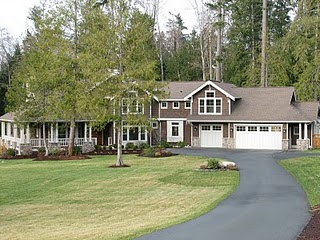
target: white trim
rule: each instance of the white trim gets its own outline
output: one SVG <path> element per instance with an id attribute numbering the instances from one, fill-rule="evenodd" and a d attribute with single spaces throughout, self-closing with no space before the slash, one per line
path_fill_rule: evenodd
<path id="1" fill-rule="evenodd" d="M 168 109 L 168 101 L 161 101 L 160 104 L 160 109 Z M 161 104 L 166 103 L 166 107 L 161 106 L 163 105 Z"/>
<path id="2" fill-rule="evenodd" d="M 186 100 L 184 103 L 184 109 L 191 109 L 192 103 L 191 105 L 191 100 Z M 190 102 L 188 103 L 190 103 L 190 107 L 186 107 L 186 103 Z"/>
<path id="3" fill-rule="evenodd" d="M 272 123 L 298 123 L 296 122 L 305 123 L 312 123 L 312 121 L 279 121 L 264 121 L 258 120 L 260 121 L 254 120 L 211 120 L 207 119 L 209 120 L 186 120 L 189 122 L 208 122 L 206 123 L 215 122 L 224 122 L 229 123 L 227 122 L 236 123 L 263 123 L 267 124 Z"/>
<path id="4" fill-rule="evenodd" d="M 180 102 L 178 101 L 173 101 L 172 104 L 172 109 L 180 109 Z M 178 103 L 178 106 L 176 107 L 173 105 L 176 103 Z"/>
<path id="5" fill-rule="evenodd" d="M 223 103 L 222 98 L 210 97 L 206 97 L 202 98 L 198 98 L 198 115 L 222 115 L 222 101 Z M 210 113 L 207 112 L 207 100 L 213 100 L 214 102 L 213 108 L 214 112 Z M 204 111 L 206 112 L 201 113 L 200 110 L 200 101 L 203 100 L 204 100 Z M 217 106 L 216 102 L 218 101 L 216 100 L 220 100 L 221 101 L 220 110 L 221 112 L 219 113 L 216 112 Z M 212 92 L 214 91 L 209 91 Z"/>
<path id="6" fill-rule="evenodd" d="M 181 99 L 162 99 L 160 100 L 161 102 L 165 101 L 169 102 L 178 101 L 185 101 L 185 99 L 183 98 Z"/>
<path id="7" fill-rule="evenodd" d="M 183 141 L 184 139 L 184 121 L 167 121 L 167 141 L 170 142 L 176 142 Z M 178 127 L 178 136 L 172 136 L 172 128 L 174 127 Z"/>
<path id="8" fill-rule="evenodd" d="M 160 118 L 157 120 L 162 121 L 187 121 L 187 118 Z"/>
<path id="9" fill-rule="evenodd" d="M 207 86 L 211 86 L 213 87 L 234 101 L 235 101 L 236 98 L 230 94 L 228 93 L 217 85 L 215 84 L 211 81 L 208 81 L 202 85 L 188 95 L 183 99 L 185 100 L 191 97 L 201 90 L 205 87 Z"/>

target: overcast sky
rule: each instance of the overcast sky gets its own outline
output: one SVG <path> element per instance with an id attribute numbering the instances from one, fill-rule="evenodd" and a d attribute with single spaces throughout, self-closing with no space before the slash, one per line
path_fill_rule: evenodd
<path id="1" fill-rule="evenodd" d="M 28 23 L 27 18 L 29 11 L 34 5 L 39 3 L 41 0 L 0 0 L 0 28 L 6 28 L 9 32 L 14 38 L 21 38 L 26 31 L 28 27 Z M 165 24 L 170 16 L 170 12 L 174 14 L 180 13 L 186 25 L 190 31 L 195 27 L 196 23 L 194 11 L 191 3 L 194 4 L 194 0 L 161 0 L 160 11 L 159 17 L 162 28 L 164 28 Z M 197 0 L 200 7 L 201 3 L 201 0 Z"/>

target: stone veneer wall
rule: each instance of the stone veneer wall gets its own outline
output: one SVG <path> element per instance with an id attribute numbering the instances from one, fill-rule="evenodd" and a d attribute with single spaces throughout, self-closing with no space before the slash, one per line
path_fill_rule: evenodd
<path id="1" fill-rule="evenodd" d="M 233 138 L 223 138 L 222 147 L 225 148 L 235 148 L 235 143 Z"/>
<path id="2" fill-rule="evenodd" d="M 282 140 L 282 150 L 289 150 L 289 140 Z"/>
<path id="3" fill-rule="evenodd" d="M 200 138 L 198 137 L 193 137 L 192 142 L 192 146 L 195 147 L 200 147 L 201 146 L 200 143 Z"/>
<path id="4" fill-rule="evenodd" d="M 303 139 L 305 140 L 299 139 L 297 141 L 297 145 L 299 150 L 307 150 L 309 149 L 310 141 L 309 139 Z"/>

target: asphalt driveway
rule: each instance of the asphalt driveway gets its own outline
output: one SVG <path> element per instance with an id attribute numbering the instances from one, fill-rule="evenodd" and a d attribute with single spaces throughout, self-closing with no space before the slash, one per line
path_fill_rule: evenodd
<path id="1" fill-rule="evenodd" d="M 304 154 L 300 152 L 285 152 L 242 150 L 210 149 L 189 149 L 175 149 L 174 152 L 191 155 L 199 155 L 211 157 L 219 157 L 235 161 L 240 169 L 240 182 L 239 186 L 233 194 L 214 209 L 206 214 L 194 220 L 165 229 L 149 234 L 138 239 L 140 240 L 232 240 L 236 239 L 251 240 L 295 240 L 304 227 L 308 222 L 310 218 L 309 207 L 305 194 L 293 177 L 280 167 L 276 160 L 302 155 Z"/>

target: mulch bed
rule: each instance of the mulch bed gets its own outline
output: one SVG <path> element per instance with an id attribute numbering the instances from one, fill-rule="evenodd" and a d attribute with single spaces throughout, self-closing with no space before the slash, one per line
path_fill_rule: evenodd
<path id="1" fill-rule="evenodd" d="M 115 165 L 111 165 L 107 167 L 110 168 L 123 168 L 130 167 L 132 166 L 124 164 L 119 166 L 118 166 L 114 164 Z"/>
<path id="2" fill-rule="evenodd" d="M 58 161 L 75 160 L 84 160 L 91 159 L 90 157 L 83 155 L 68 156 L 66 155 L 59 155 L 41 156 L 41 155 L 39 156 L 32 161 Z"/>
<path id="3" fill-rule="evenodd" d="M 308 224 L 304 229 L 300 235 L 298 239 L 299 240 L 320 240 L 320 205 L 318 205 L 311 210 L 312 214 L 312 217 Z"/>

